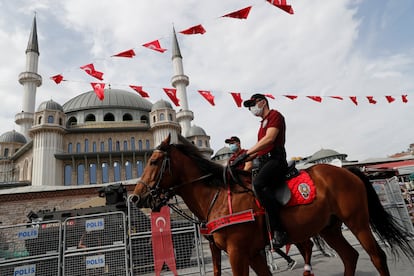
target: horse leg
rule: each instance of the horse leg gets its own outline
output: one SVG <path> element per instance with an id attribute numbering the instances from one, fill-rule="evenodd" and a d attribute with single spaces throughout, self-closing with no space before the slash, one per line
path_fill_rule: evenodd
<path id="1" fill-rule="evenodd" d="M 388 267 L 385 253 L 379 245 L 375 239 L 375 238 L 368 224 L 366 227 L 361 227 L 357 230 L 350 225 L 349 228 L 359 241 L 362 247 L 363 247 L 370 257 L 371 261 L 378 271 L 381 276 L 386 276 L 390 275 Z"/>
<path id="2" fill-rule="evenodd" d="M 296 244 L 296 246 L 301 254 L 305 262 L 303 275 L 305 276 L 309 276 L 313 275 L 312 270 L 311 261 L 312 253 L 313 243 L 309 238 L 309 240 L 299 243 Z"/>
<path id="3" fill-rule="evenodd" d="M 212 257 L 213 270 L 214 276 L 221 276 L 221 250 L 218 248 L 214 242 L 215 241 L 211 241 L 210 240 L 209 245 L 211 251 Z"/>
<path id="4" fill-rule="evenodd" d="M 266 254 L 263 249 L 260 251 L 255 254 L 255 255 L 250 258 L 250 265 L 251 267 L 257 275 L 261 276 L 261 275 L 265 276 L 269 276 L 273 274 L 271 272 L 269 269 L 268 264 L 267 266 Z"/>
<path id="5" fill-rule="evenodd" d="M 228 256 L 232 271 L 232 275 L 235 276 L 248 276 L 249 274 L 249 255 L 246 253 L 250 251 L 246 248 L 242 248 L 235 246 L 236 247 L 229 248 L 228 251 Z"/>
<path id="6" fill-rule="evenodd" d="M 320 235 L 328 244 L 330 246 L 337 252 L 342 261 L 344 265 L 344 276 L 354 276 L 355 274 L 359 254 L 349 243 L 345 238 L 342 233 L 341 227 L 341 223 L 339 221 L 333 225 L 326 228 L 321 231 Z"/>

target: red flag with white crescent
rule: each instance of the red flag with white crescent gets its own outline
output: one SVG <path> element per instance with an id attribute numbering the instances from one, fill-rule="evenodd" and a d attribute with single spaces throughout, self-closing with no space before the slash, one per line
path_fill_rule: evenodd
<path id="1" fill-rule="evenodd" d="M 103 73 L 95 70 L 94 66 L 92 63 L 79 67 L 82 69 L 88 74 L 100 80 L 103 80 Z"/>
<path id="2" fill-rule="evenodd" d="M 385 96 L 389 104 L 390 103 L 392 102 L 395 101 L 395 98 L 391 96 Z"/>
<path id="3" fill-rule="evenodd" d="M 372 104 L 376 104 L 377 102 L 374 98 L 373 96 L 366 96 L 368 100 L 369 103 Z"/>
<path id="4" fill-rule="evenodd" d="M 139 86 L 129 85 L 129 87 L 136 91 L 136 92 L 140 94 L 141 97 L 145 98 L 149 98 L 149 94 L 147 92 L 143 91 L 142 86 Z"/>
<path id="5" fill-rule="evenodd" d="M 172 239 L 171 231 L 170 212 L 170 208 L 167 206 L 163 206 L 160 210 L 160 212 L 151 212 L 151 221 L 152 243 L 154 262 L 154 270 L 156 275 L 160 275 L 164 262 L 174 274 L 177 275 L 176 264 Z"/>
<path id="6" fill-rule="evenodd" d="M 243 101 L 241 97 L 241 94 L 236 92 L 231 92 L 231 94 L 237 106 L 237 107 L 241 107 L 241 105 Z"/>
<path id="7" fill-rule="evenodd" d="M 142 45 L 143 46 L 150 49 L 157 51 L 162 53 L 166 51 L 167 49 L 162 48 L 160 44 L 159 40 L 156 40 L 149 42 Z"/>
<path id="8" fill-rule="evenodd" d="M 407 95 L 402 95 L 401 98 L 402 96 L 402 101 L 403 103 L 407 103 L 408 102 Z"/>
<path id="9" fill-rule="evenodd" d="M 290 14 L 294 14 L 294 12 L 292 6 L 287 4 L 286 1 L 287 0 L 266 0 L 266 1 L 275 6 Z"/>
<path id="10" fill-rule="evenodd" d="M 170 88 L 163 88 L 163 89 L 167 95 L 176 106 L 180 106 L 179 101 L 179 100 L 176 95 L 176 89 Z"/>
<path id="11" fill-rule="evenodd" d="M 198 90 L 198 91 L 211 105 L 215 106 L 214 100 L 214 96 L 212 95 L 210 91 Z"/>
<path id="12" fill-rule="evenodd" d="M 95 93 L 99 99 L 100 100 L 102 101 L 104 98 L 104 91 L 105 83 L 91 83 L 93 89 Z"/>

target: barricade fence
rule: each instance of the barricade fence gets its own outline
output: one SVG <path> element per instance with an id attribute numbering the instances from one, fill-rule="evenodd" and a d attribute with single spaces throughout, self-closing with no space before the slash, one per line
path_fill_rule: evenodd
<path id="1" fill-rule="evenodd" d="M 155 275 L 156 268 L 153 249 L 155 239 L 149 210 L 142 210 L 135 207 L 128 199 L 128 204 L 124 210 L 72 216 L 61 220 L 53 220 L 45 221 L 35 220 L 30 223 L 7 226 L 0 226 L 0 276 L 78 276 L 93 275 L 116 276 Z M 181 217 L 174 213 L 170 213 L 170 222 L 172 250 L 173 257 L 165 262 L 161 270 L 161 275 L 173 275 L 173 269 L 180 275 L 211 275 L 213 270 L 208 241 L 201 236 L 198 225 Z M 414 232 L 413 227 L 399 189 L 398 180 L 392 178 L 385 180 L 373 182 L 374 187 L 385 209 L 395 217 L 408 230 Z M 274 263 L 279 257 L 273 252 L 267 251 L 269 267 L 279 267 Z M 231 269 L 226 255 L 223 251 L 222 256 L 222 270 Z M 174 203 L 189 215 L 192 215 L 181 201 Z M 299 254 L 296 249 L 292 248 L 290 255 Z"/>

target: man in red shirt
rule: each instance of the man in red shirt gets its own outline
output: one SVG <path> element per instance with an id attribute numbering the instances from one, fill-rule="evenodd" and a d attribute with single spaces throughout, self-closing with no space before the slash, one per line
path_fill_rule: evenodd
<path id="1" fill-rule="evenodd" d="M 241 147 L 240 140 L 237 136 L 233 136 L 225 140 L 225 144 L 229 144 L 229 148 L 232 153 L 233 153 L 231 157 L 229 159 L 227 163 L 231 165 L 236 158 L 241 155 L 246 153 L 247 151 L 246 149 L 242 149 Z M 238 166 L 237 164 L 237 169 L 249 171 L 251 171 L 252 165 L 252 161 L 248 161 L 246 162 L 241 162 Z"/>
<path id="2" fill-rule="evenodd" d="M 258 133 L 258 142 L 235 160 L 233 164 L 237 165 L 238 162 L 243 162 L 248 159 L 255 158 L 259 159 L 259 171 L 257 175 L 253 180 L 253 185 L 256 195 L 261 203 L 265 208 L 269 216 L 270 227 L 274 232 L 274 236 L 273 240 L 274 246 L 279 248 L 286 244 L 287 240 L 287 234 L 280 223 L 278 214 L 281 206 L 277 203 L 274 193 L 276 186 L 285 181 L 285 175 L 287 170 L 287 166 L 285 144 L 285 133 L 286 129 L 285 120 L 282 114 L 276 110 L 269 108 L 268 101 L 263 94 L 254 94 L 251 98 L 243 103 L 255 116 L 261 117 L 262 121 Z"/>

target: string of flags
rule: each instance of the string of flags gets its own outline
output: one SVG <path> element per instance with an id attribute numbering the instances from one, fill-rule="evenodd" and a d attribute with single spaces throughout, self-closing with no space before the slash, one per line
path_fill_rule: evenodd
<path id="1" fill-rule="evenodd" d="M 236 19 L 247 19 L 253 6 L 249 6 L 223 15 L 221 17 L 233 18 Z M 93 62 L 79 67 L 85 72 L 85 73 L 94 78 L 103 81 L 104 73 L 95 69 Z M 177 32 L 184 35 L 194 35 L 198 34 L 202 35 L 207 32 L 205 28 L 201 23 Z M 286 0 L 265 0 L 265 1 L 289 14 L 294 14 L 292 6 L 287 4 Z M 160 40 L 157 39 L 140 45 L 146 48 L 161 53 L 167 52 L 167 49 L 161 46 Z M 104 100 L 105 83 L 101 82 L 102 83 L 90 82 L 92 87 L 97 96 L 100 100 Z M 162 88 L 165 93 L 176 106 L 180 106 L 179 100 L 177 97 L 175 88 Z M 213 106 L 215 106 L 215 97 L 211 91 L 207 90 L 198 90 L 198 93 L 209 103 Z M 110 56 L 116 58 L 134 58 L 136 54 L 133 48 L 125 50 Z M 359 99 L 363 96 L 324 96 L 341 101 L 348 97 L 354 105 L 359 105 Z M 149 98 L 150 96 L 148 92 L 144 90 L 142 86 L 134 85 L 127 85 L 139 94 L 142 98 Z M 240 92 L 230 92 L 231 95 L 237 107 L 241 107 L 243 100 Z M 49 78 L 59 85 L 63 81 L 67 81 L 62 74 L 58 74 Z M 304 96 L 312 100 L 321 103 L 323 100 L 323 96 Z M 388 103 L 396 102 L 396 96 L 390 95 L 386 95 L 385 98 Z M 372 96 L 365 96 L 369 104 L 376 104 L 377 100 Z M 279 95 L 287 98 L 291 100 L 295 100 L 300 96 L 296 95 Z M 401 95 L 401 101 L 406 104 L 408 101 L 407 95 Z M 265 96 L 271 99 L 276 99 L 272 94 L 265 94 Z"/>

